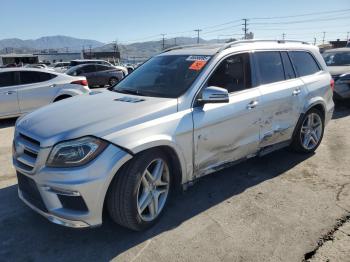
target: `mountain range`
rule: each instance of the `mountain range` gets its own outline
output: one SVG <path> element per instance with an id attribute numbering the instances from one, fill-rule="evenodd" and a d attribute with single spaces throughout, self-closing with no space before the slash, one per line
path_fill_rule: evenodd
<path id="1" fill-rule="evenodd" d="M 116 44 L 106 44 L 95 40 L 85 39 L 80 39 L 66 36 L 62 36 L 47 36 L 32 40 L 24 40 L 16 38 L 0 40 L 0 54 L 9 53 L 32 53 L 44 50 L 57 50 L 63 52 L 67 51 L 72 52 L 80 52 L 84 46 L 85 50 L 90 48 L 94 51 L 113 51 Z M 161 51 L 163 47 L 163 43 L 160 39 L 159 41 L 151 41 L 126 44 L 119 44 L 118 47 L 122 58 L 130 58 L 128 59 L 137 58 L 147 58 Z M 178 37 L 176 38 L 166 39 L 164 45 L 165 48 L 171 47 L 177 45 L 197 44 L 197 38 L 185 37 Z M 200 43 L 217 43 L 217 40 L 208 40 L 200 39 Z M 223 42 L 227 40 L 223 39 L 220 41 Z"/>

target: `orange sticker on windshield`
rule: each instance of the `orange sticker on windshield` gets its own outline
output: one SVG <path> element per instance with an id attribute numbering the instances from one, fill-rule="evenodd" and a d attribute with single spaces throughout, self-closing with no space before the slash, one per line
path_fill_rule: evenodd
<path id="1" fill-rule="evenodd" d="M 205 65 L 207 61 L 200 60 L 196 60 L 198 61 L 195 61 L 191 64 L 189 68 L 190 70 L 194 70 L 198 71 L 202 69 Z"/>

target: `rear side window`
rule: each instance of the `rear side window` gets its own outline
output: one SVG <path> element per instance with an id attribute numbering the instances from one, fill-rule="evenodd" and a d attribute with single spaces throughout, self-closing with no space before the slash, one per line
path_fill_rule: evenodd
<path id="1" fill-rule="evenodd" d="M 267 84 L 271 83 L 285 80 L 284 70 L 283 67 L 280 53 L 278 52 L 270 51 L 272 52 L 257 52 L 255 53 L 255 57 L 257 62 L 257 66 L 259 73 L 260 84 Z"/>
<path id="2" fill-rule="evenodd" d="M 47 81 L 52 79 L 56 77 L 56 75 L 42 72 L 27 71 L 24 71 L 20 72 L 20 84 L 29 84 Z"/>
<path id="3" fill-rule="evenodd" d="M 96 65 L 96 71 L 103 71 L 112 70 L 113 68 L 103 65 Z"/>
<path id="4" fill-rule="evenodd" d="M 87 65 L 83 67 L 82 66 L 81 71 L 84 73 L 91 73 L 96 71 L 95 65 Z"/>
<path id="5" fill-rule="evenodd" d="M 320 71 L 320 69 L 318 65 L 313 57 L 310 53 L 302 51 L 293 51 L 289 52 L 291 59 L 298 74 L 298 76 L 304 76 L 311 75 L 315 73 Z"/>
<path id="6" fill-rule="evenodd" d="M 293 67 L 287 52 L 281 52 L 281 55 L 283 63 L 285 75 L 285 79 L 292 79 L 296 77 Z"/>
<path id="7" fill-rule="evenodd" d="M 5 73 L 0 73 L 0 87 L 4 87 L 16 85 L 15 76 L 14 72 L 3 72 Z"/>

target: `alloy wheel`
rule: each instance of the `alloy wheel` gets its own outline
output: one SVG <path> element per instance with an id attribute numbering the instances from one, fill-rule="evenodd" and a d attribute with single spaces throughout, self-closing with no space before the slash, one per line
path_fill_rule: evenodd
<path id="1" fill-rule="evenodd" d="M 303 123 L 301 129 L 300 137 L 302 146 L 307 150 L 311 150 L 315 148 L 318 144 L 322 136 L 322 125 L 323 125 L 321 117 L 317 114 L 315 113 L 312 113 L 308 114 Z"/>
<path id="2" fill-rule="evenodd" d="M 137 205 L 138 213 L 143 220 L 147 222 L 152 221 L 160 214 L 162 210 L 165 205 L 168 195 L 169 191 L 170 180 L 169 169 L 167 163 L 162 159 L 155 159 L 147 166 L 142 175 L 140 183 L 138 188 L 137 195 Z"/>

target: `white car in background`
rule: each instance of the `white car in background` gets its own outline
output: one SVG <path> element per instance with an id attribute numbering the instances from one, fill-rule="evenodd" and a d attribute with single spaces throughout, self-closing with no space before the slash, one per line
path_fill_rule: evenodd
<path id="1" fill-rule="evenodd" d="M 71 62 L 57 62 L 53 64 L 48 67 L 50 68 L 57 72 L 63 73 L 67 70 L 70 63 Z"/>
<path id="2" fill-rule="evenodd" d="M 87 94 L 90 92 L 87 81 L 85 77 L 75 77 L 55 72 L 51 70 L 46 70 L 30 68 L 9 68 L 7 69 L 0 69 L 0 119 L 5 118 L 16 117 L 20 115 L 34 110 L 45 105 L 67 98 L 78 95 Z"/>

